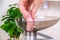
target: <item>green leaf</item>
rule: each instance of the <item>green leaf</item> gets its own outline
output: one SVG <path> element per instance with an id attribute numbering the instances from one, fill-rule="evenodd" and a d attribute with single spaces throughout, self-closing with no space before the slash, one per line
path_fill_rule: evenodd
<path id="1" fill-rule="evenodd" d="M 9 31 L 7 30 L 11 28 L 9 26 L 11 25 L 9 24 L 4 24 L 0 26 L 2 27 L 1 28 L 7 32 Z"/>
<path id="2" fill-rule="evenodd" d="M 22 29 L 18 27 L 17 26 L 17 31 L 23 33 L 24 32 L 23 29 Z"/>
<path id="3" fill-rule="evenodd" d="M 15 28 L 12 26 L 8 31 L 9 35 L 12 36 L 13 36 L 14 30 Z"/>
<path id="4" fill-rule="evenodd" d="M 9 17 L 9 15 L 5 15 L 1 17 L 7 17 L 5 16 Z"/>
<path id="5" fill-rule="evenodd" d="M 23 16 L 22 13 L 21 13 L 19 8 L 17 8 L 15 9 L 19 17 L 22 17 Z"/>
<path id="6" fill-rule="evenodd" d="M 7 14 L 12 15 L 13 14 L 14 16 L 14 13 L 13 13 L 16 7 L 12 7 L 7 10 Z"/>
<path id="7" fill-rule="evenodd" d="M 15 28 L 14 33 L 14 35 L 18 38 L 20 36 L 21 32 L 19 32 L 18 33 L 17 28 Z"/>
<path id="8" fill-rule="evenodd" d="M 8 9 L 7 14 L 15 18 L 20 17 L 22 17 L 23 16 L 19 9 L 19 8 L 16 7 L 12 7 Z"/>
<path id="9" fill-rule="evenodd" d="M 10 17 L 5 17 L 1 19 L 3 20 L 1 21 L 5 21 L 4 20 Z"/>
<path id="10" fill-rule="evenodd" d="M 9 7 L 14 5 L 15 6 L 18 4 L 16 3 L 14 4 L 10 4 Z"/>

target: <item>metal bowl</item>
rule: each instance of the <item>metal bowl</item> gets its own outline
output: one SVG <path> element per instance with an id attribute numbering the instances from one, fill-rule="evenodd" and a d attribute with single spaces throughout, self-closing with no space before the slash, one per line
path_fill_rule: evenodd
<path id="1" fill-rule="evenodd" d="M 35 24 L 34 22 L 35 26 L 35 29 L 38 30 L 42 30 L 47 28 L 50 27 L 58 22 L 60 18 L 59 17 L 47 16 L 43 16 L 41 17 L 36 17 L 35 20 Z M 17 23 L 19 26 L 21 28 L 25 30 L 26 28 L 26 24 L 24 20 L 23 23 L 21 19 L 19 20 L 18 18 Z"/>
<path id="2" fill-rule="evenodd" d="M 48 16 L 44 16 L 40 17 L 36 17 L 35 20 L 35 29 L 40 30 L 46 29 L 46 28 L 50 27 L 58 22 L 60 18 L 56 17 Z"/>

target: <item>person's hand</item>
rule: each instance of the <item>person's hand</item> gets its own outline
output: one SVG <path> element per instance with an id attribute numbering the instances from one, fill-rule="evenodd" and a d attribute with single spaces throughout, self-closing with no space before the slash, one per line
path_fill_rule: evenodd
<path id="1" fill-rule="evenodd" d="M 25 20 L 27 21 L 27 26 L 26 30 L 31 31 L 33 31 L 34 27 L 34 21 L 33 23 L 35 16 L 35 14 L 37 10 L 39 7 L 40 5 L 41 7 L 41 4 L 45 1 L 43 0 L 20 0 L 18 4 L 19 7 L 21 12 L 22 12 L 23 15 Z M 30 11 L 31 6 L 32 6 L 32 9 Z M 33 7 L 32 5 L 33 4 Z"/>
<path id="2" fill-rule="evenodd" d="M 30 13 L 33 18 L 35 18 L 35 14 L 37 10 L 39 7 L 40 6 L 43 4 L 44 0 L 20 0 L 18 4 L 18 5 L 20 9 L 23 14 L 23 15 L 28 14 L 28 12 L 32 11 L 30 12 L 32 13 Z M 31 11 L 30 9 L 32 4 L 33 4 Z"/>
<path id="3" fill-rule="evenodd" d="M 35 17 L 35 15 L 39 7 L 41 7 L 44 1 L 45 0 L 33 0 L 32 5 L 33 4 L 31 11 L 31 15 L 34 19 Z M 32 1 L 32 0 L 31 0 L 31 1 Z"/>

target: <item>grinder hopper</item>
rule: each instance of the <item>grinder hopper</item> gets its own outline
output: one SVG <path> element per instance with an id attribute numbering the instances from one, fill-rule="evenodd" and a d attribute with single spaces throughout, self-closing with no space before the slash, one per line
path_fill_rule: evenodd
<path id="1" fill-rule="evenodd" d="M 36 17 L 35 20 L 34 25 L 35 23 L 35 29 L 33 33 L 34 37 L 34 40 L 38 40 L 36 39 L 37 31 L 45 29 L 50 27 L 58 22 L 60 18 L 58 17 L 48 16 L 44 16 L 42 17 Z M 21 20 L 22 19 L 17 19 L 16 22 L 18 26 L 24 30 L 26 29 L 26 23 L 23 19 Z M 41 35 L 48 39 L 52 39 L 52 38 L 46 35 L 40 33 Z M 31 32 L 29 32 L 30 34 L 29 35 L 31 36 Z M 44 39 L 43 39 L 41 40 L 46 40 Z M 26 32 L 26 34 L 27 34 L 27 33 Z"/>

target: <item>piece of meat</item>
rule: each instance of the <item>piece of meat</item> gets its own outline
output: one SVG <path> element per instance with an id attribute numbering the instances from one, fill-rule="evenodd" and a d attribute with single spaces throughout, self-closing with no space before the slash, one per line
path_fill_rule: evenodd
<path id="1" fill-rule="evenodd" d="M 28 31 L 33 31 L 34 29 L 34 19 L 33 19 L 30 17 L 26 17 L 27 26 L 26 29 Z"/>
<path id="2" fill-rule="evenodd" d="M 22 12 L 23 15 L 25 20 L 26 20 L 27 25 L 26 28 L 27 31 L 33 31 L 34 27 L 34 21 L 29 12 L 27 12 L 26 7 L 27 3 L 26 5 L 26 2 L 20 1 L 18 4 L 19 7 L 21 12 Z"/>

